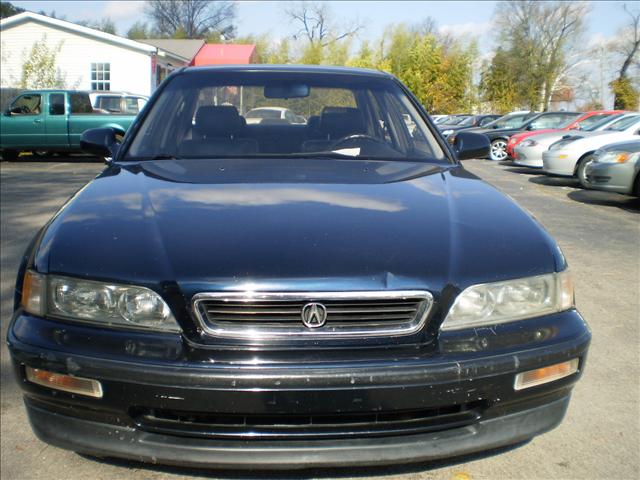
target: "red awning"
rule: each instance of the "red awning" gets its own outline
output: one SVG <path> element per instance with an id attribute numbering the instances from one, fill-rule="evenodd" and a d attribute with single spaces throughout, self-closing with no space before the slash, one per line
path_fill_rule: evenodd
<path id="1" fill-rule="evenodd" d="M 257 58 L 255 45 L 213 44 L 205 44 L 198 52 L 189 65 L 195 66 L 204 65 L 237 64 L 243 64 L 256 63 Z"/>

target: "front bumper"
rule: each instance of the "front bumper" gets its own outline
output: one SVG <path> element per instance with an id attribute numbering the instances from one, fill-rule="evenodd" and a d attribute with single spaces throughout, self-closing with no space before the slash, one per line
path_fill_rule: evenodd
<path id="1" fill-rule="evenodd" d="M 633 191 L 633 185 L 636 173 L 634 162 L 616 163 L 602 163 L 592 162 L 587 165 L 585 172 L 586 174 L 586 180 L 589 188 L 625 194 L 631 194 Z"/>
<path id="2" fill-rule="evenodd" d="M 24 392 L 27 409 L 33 430 L 42 440 L 62 448 L 100 456 L 114 456 L 161 463 L 213 467 L 297 468 L 375 464 L 428 460 L 486 450 L 522 441 L 557 426 L 567 407 L 572 386 L 581 375 L 590 338 L 589 329 L 575 310 L 545 317 L 466 332 L 453 332 L 439 339 L 439 349 L 422 354 L 417 350 L 375 359 L 341 362 L 329 351 L 305 361 L 253 362 L 195 361 L 187 352 L 158 355 L 151 342 L 145 344 L 147 356 L 140 345 L 99 357 L 67 350 L 78 327 L 18 314 L 10 328 L 8 338 L 14 366 Z M 135 411 L 213 412 L 224 417 L 247 413 L 265 415 L 335 415 L 380 412 L 400 412 L 472 404 L 481 412 L 476 420 L 462 425 L 444 426 L 420 433 L 382 432 L 365 436 L 334 435 L 327 438 L 266 437 L 253 433 L 231 439 L 222 435 L 169 433 L 151 429 L 136 420 Z M 103 384 L 104 398 L 94 399 L 52 390 L 29 383 L 24 378 L 25 365 L 98 380 Z M 513 388 L 515 374 L 574 358 L 580 358 L 579 372 L 561 380 L 520 391 Z"/>
<path id="3" fill-rule="evenodd" d="M 553 175 L 573 177 L 577 160 L 571 153 L 561 150 L 548 150 L 542 154 L 543 162 L 543 168 L 546 173 Z"/>
<path id="4" fill-rule="evenodd" d="M 60 415 L 28 405 L 28 414 L 35 433 L 42 440 L 52 445 L 86 454 L 117 457 L 146 462 L 196 467 L 282 469 L 301 469 L 317 467 L 378 465 L 425 461 L 483 451 L 521 442 L 552 429 L 562 421 L 569 403 L 569 395 L 527 410 L 480 422 L 472 426 L 420 435 L 370 439 L 261 442 L 234 442 L 186 438 L 180 439 L 165 435 L 144 432 L 137 430 Z"/>
<path id="5" fill-rule="evenodd" d="M 546 147 L 537 145 L 535 146 L 526 147 L 519 145 L 514 148 L 515 154 L 515 158 L 513 163 L 516 165 L 533 168 L 543 168 L 542 154 L 546 151 Z"/>

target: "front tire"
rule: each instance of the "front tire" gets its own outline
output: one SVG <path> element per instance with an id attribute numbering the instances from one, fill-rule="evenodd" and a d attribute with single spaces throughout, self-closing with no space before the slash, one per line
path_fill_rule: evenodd
<path id="1" fill-rule="evenodd" d="M 508 156 L 507 151 L 507 141 L 503 139 L 496 139 L 491 142 L 490 147 L 490 153 L 489 158 L 493 161 L 501 161 L 506 160 Z"/>
<path id="2" fill-rule="evenodd" d="M 586 176 L 586 168 L 589 163 L 593 160 L 593 154 L 589 154 L 580 159 L 576 168 L 575 176 L 578 178 L 581 187 L 586 189 L 590 188 Z"/>
<path id="3" fill-rule="evenodd" d="M 635 179 L 632 193 L 633 193 L 634 196 L 639 197 L 640 197 L 640 174 L 638 174 Z"/>
<path id="4" fill-rule="evenodd" d="M 14 150 L 3 150 L 1 153 L 2 157 L 4 161 L 10 161 L 12 162 L 17 160 L 19 155 L 19 152 Z"/>

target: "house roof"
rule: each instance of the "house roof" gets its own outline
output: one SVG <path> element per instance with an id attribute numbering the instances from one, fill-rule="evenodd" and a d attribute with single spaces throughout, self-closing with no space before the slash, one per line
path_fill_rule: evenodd
<path id="1" fill-rule="evenodd" d="M 157 47 L 111 34 L 63 20 L 57 19 L 27 11 L 1 20 L 0 23 L 0 31 L 30 21 L 52 26 L 53 27 L 92 37 L 96 39 L 148 53 L 153 53 L 157 51 Z"/>
<path id="2" fill-rule="evenodd" d="M 205 44 L 193 59 L 190 64 L 196 66 L 205 65 L 238 64 L 248 64 L 252 62 L 256 50 L 256 46 L 252 44 Z"/>
<path id="3" fill-rule="evenodd" d="M 142 39 L 138 41 L 157 47 L 173 56 L 176 56 L 189 63 L 196 55 L 205 43 L 204 39 Z"/>

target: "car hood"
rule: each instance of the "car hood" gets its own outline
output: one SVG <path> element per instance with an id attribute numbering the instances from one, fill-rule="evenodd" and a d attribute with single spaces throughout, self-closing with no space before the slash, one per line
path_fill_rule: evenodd
<path id="1" fill-rule="evenodd" d="M 634 135 L 630 132 L 597 131 L 584 136 L 568 144 L 561 149 L 578 153 L 587 152 L 615 142 L 618 142 L 626 140 L 633 140 L 637 138 L 637 135 Z"/>
<path id="2" fill-rule="evenodd" d="M 532 218 L 508 198 L 461 167 L 402 162 L 369 162 L 349 160 L 231 160 L 161 161 L 111 167 L 84 188 L 52 219 L 43 236 L 35 258 L 38 271 L 146 285 L 156 289 L 175 281 L 186 296 L 202 290 L 350 290 L 423 288 L 440 293 L 448 284 L 460 288 L 476 283 L 534 275 L 562 269 L 562 258 L 554 242 Z"/>
<path id="3" fill-rule="evenodd" d="M 517 134 L 512 136 L 511 139 L 512 140 L 519 142 L 529 137 L 536 136 L 536 140 L 539 135 L 550 133 L 556 133 L 558 132 L 569 133 L 565 131 L 560 129 L 544 129 L 540 130 L 534 131 L 529 131 Z"/>

